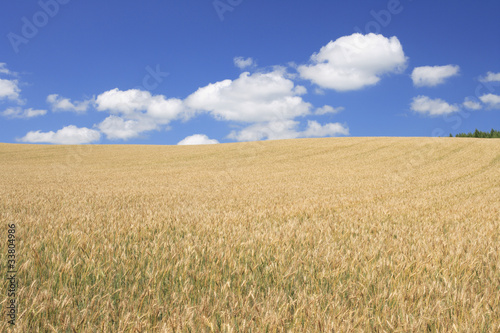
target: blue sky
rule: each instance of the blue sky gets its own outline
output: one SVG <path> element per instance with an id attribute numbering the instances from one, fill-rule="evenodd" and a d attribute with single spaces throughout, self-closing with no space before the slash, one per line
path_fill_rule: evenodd
<path id="1" fill-rule="evenodd" d="M 500 2 L 496 0 L 475 1 L 427 0 L 337 1 L 316 0 L 304 1 L 222 0 L 148 1 L 43 0 L 39 1 L 10 1 L 0 4 L 0 142 L 17 143 L 94 144 L 193 144 L 327 136 L 446 136 L 450 133 L 500 129 Z"/>

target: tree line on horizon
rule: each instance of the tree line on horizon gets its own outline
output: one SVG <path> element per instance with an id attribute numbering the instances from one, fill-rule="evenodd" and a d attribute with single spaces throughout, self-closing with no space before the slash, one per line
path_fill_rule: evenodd
<path id="1" fill-rule="evenodd" d="M 454 136 L 457 137 L 464 137 L 483 138 L 500 138 L 500 131 L 498 131 L 493 129 L 492 128 L 490 132 L 486 132 L 480 131 L 476 128 L 474 132 L 464 133 L 459 133 Z M 454 137 L 453 136 L 450 132 L 450 137 Z"/>

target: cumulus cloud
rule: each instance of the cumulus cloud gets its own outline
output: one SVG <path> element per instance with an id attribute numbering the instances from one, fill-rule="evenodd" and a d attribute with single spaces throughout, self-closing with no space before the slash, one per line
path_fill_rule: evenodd
<path id="1" fill-rule="evenodd" d="M 113 140 L 126 140 L 140 136 L 140 134 L 144 132 L 158 129 L 158 125 L 150 119 L 126 120 L 120 117 L 113 115 L 111 115 L 99 124 L 96 126 L 101 132 L 105 134 L 108 139 Z"/>
<path id="2" fill-rule="evenodd" d="M 256 73 L 251 75 L 247 72 L 242 73 L 237 80 L 226 80 L 213 83 L 201 88 L 186 98 L 185 102 L 187 106 L 195 110 L 208 112 L 216 118 L 222 120 L 246 122 L 258 122 L 290 119 L 309 114 L 312 105 L 303 101 L 299 95 L 305 93 L 301 86 L 295 86 L 293 81 L 287 78 L 285 70 L 277 69 L 268 73 Z"/>
<path id="3" fill-rule="evenodd" d="M 18 86 L 18 81 L 14 80 L 0 79 L 0 100 L 4 99 L 8 99 L 20 103 L 19 94 L 21 90 Z"/>
<path id="4" fill-rule="evenodd" d="M 478 110 L 482 109 L 482 105 L 478 102 L 472 99 L 466 98 L 463 103 L 463 106 L 468 109 L 471 110 Z"/>
<path id="5" fill-rule="evenodd" d="M 486 104 L 489 109 L 500 109 L 500 95 L 490 94 L 492 93 L 488 94 L 487 94 L 480 97 L 478 98 L 485 104 Z"/>
<path id="6" fill-rule="evenodd" d="M 298 137 L 298 133 L 296 129 L 299 124 L 299 121 L 287 120 L 279 120 L 263 123 L 258 123 L 247 127 L 242 130 L 238 131 L 232 131 L 227 137 L 239 141 L 256 141 L 266 139 L 272 140 L 296 138 Z"/>
<path id="7" fill-rule="evenodd" d="M 100 134 L 98 131 L 83 127 L 84 128 L 79 128 L 73 125 L 64 127 L 56 132 L 50 131 L 51 132 L 32 131 L 28 132 L 24 137 L 17 140 L 21 142 L 32 143 L 41 143 L 64 144 L 84 144 L 94 142 L 100 140 Z"/>
<path id="8" fill-rule="evenodd" d="M 253 59 L 249 57 L 250 58 L 236 57 L 233 59 L 235 66 L 236 66 L 241 69 L 244 69 L 255 65 L 255 63 Z"/>
<path id="9" fill-rule="evenodd" d="M 425 87 L 423 86 L 432 87 L 444 83 L 447 78 L 458 75 L 460 68 L 456 65 L 448 65 L 444 66 L 429 66 L 415 67 L 411 75 L 413 82 L 414 86 L 419 87 Z"/>
<path id="10" fill-rule="evenodd" d="M 314 114 L 316 115 L 320 115 L 329 114 L 327 113 L 335 114 L 340 112 L 344 110 L 344 107 L 339 107 L 335 108 L 331 106 L 327 105 L 324 106 L 316 109 L 316 110 Z"/>
<path id="11" fill-rule="evenodd" d="M 46 101 L 50 104 L 53 111 L 70 111 L 80 113 L 86 112 L 90 105 L 93 101 L 93 99 L 88 100 L 71 102 L 71 100 L 67 98 L 62 97 L 57 94 L 52 94 L 47 97 Z"/>
<path id="12" fill-rule="evenodd" d="M 356 33 L 349 36 L 345 36 L 329 42 L 326 46 L 322 47 L 319 52 L 311 55 L 311 65 L 302 65 L 297 68 L 302 78 L 309 80 L 322 88 L 326 88 L 341 91 L 357 90 L 378 83 L 382 75 L 388 73 L 399 73 L 405 69 L 407 60 L 397 36 L 387 38 L 381 35 L 371 33 L 366 35 Z"/>
<path id="13" fill-rule="evenodd" d="M 100 111 L 109 111 L 116 114 L 132 115 L 137 112 L 146 110 L 151 103 L 153 97 L 150 92 L 137 89 L 133 89 L 122 91 L 117 88 L 115 88 L 99 95 L 96 100 L 97 110 Z M 159 95 L 157 98 L 161 98 Z"/>
<path id="14" fill-rule="evenodd" d="M 228 138 L 234 139 L 238 141 L 255 141 L 267 139 L 268 140 L 289 139 L 303 137 L 320 137 L 342 135 L 348 135 L 349 131 L 347 127 L 338 123 L 330 123 L 322 125 L 315 121 L 308 121 L 308 127 L 303 131 L 298 131 L 299 122 L 291 120 L 280 120 L 278 121 L 274 121 L 254 124 L 239 131 L 233 131 L 229 134 Z"/>
<path id="15" fill-rule="evenodd" d="M 486 76 L 480 78 L 479 80 L 482 82 L 500 82 L 500 73 L 487 72 Z"/>
<path id="16" fill-rule="evenodd" d="M 24 110 L 20 107 L 11 107 L 1 113 L 2 116 L 9 118 L 19 118 L 26 119 L 44 115 L 48 112 L 45 110 L 36 110 L 31 108 L 25 109 Z"/>
<path id="17" fill-rule="evenodd" d="M 306 88 L 294 83 L 290 74 L 283 67 L 275 67 L 272 71 L 255 73 L 244 72 L 235 80 L 225 80 L 209 84 L 200 88 L 183 100 L 166 98 L 162 95 L 152 96 L 149 92 L 136 89 L 124 91 L 115 88 L 99 95 L 94 101 L 97 111 L 108 111 L 111 115 L 95 127 L 112 140 L 119 139 L 124 140 L 137 137 L 143 132 L 160 129 L 160 125 L 164 125 L 175 119 L 188 119 L 198 113 L 205 112 L 219 120 L 255 123 L 240 131 L 232 131 L 229 136 L 241 141 L 288 138 L 319 135 L 326 136 L 346 133 L 344 127 L 327 124 L 323 126 L 313 122 L 303 133 L 297 130 L 298 123 L 294 118 L 311 114 L 312 105 L 304 101 L 301 96 L 307 92 Z M 196 134 L 182 140 L 180 144 L 189 143 L 217 143 L 201 134 Z M 320 115 L 339 112 L 343 109 L 326 105 L 317 109 L 314 114 Z"/>
<path id="18" fill-rule="evenodd" d="M 419 96 L 414 98 L 411 104 L 411 110 L 421 114 L 432 116 L 436 116 L 449 114 L 457 111 L 460 109 L 455 105 L 451 105 L 444 101 L 440 99 L 431 99 L 426 96 Z"/>
<path id="19" fill-rule="evenodd" d="M 329 123 L 322 125 L 315 121 L 308 121 L 308 125 L 305 131 L 300 134 L 301 137 L 324 137 L 342 135 L 349 135 L 349 131 L 347 127 L 339 123 Z"/>
<path id="20" fill-rule="evenodd" d="M 132 89 L 124 91 L 115 88 L 98 95 L 95 102 L 97 111 L 107 111 L 112 114 L 97 126 L 110 139 L 127 139 L 139 136 L 142 132 L 159 129 L 161 125 L 165 125 L 174 120 L 179 118 L 188 119 L 191 115 L 186 111 L 182 100 L 174 98 L 167 99 L 164 95 L 153 95 L 149 92 L 136 89 Z"/>
<path id="21" fill-rule="evenodd" d="M 178 142 L 178 145 L 201 145 L 212 144 L 216 144 L 220 143 L 218 141 L 214 139 L 210 139 L 207 135 L 201 134 L 195 134 L 190 136 L 189 136 Z"/>
<path id="22" fill-rule="evenodd" d="M 113 114 L 118 114 L 132 118 L 149 117 L 161 123 L 167 123 L 177 118 L 184 109 L 182 101 L 175 98 L 168 99 L 162 95 L 151 95 L 151 92 L 136 89 L 132 89 L 124 91 L 115 88 L 99 95 L 96 100 L 97 111 L 108 111 Z"/>

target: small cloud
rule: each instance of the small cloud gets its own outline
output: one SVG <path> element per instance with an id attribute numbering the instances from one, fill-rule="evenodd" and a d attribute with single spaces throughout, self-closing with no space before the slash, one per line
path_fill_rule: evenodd
<path id="1" fill-rule="evenodd" d="M 253 66 L 257 65 L 256 64 L 252 58 L 246 58 L 246 59 L 242 57 L 235 57 L 233 60 L 236 67 L 237 67 L 243 70 L 244 69 Z"/>
<path id="2" fill-rule="evenodd" d="M 298 85 L 294 88 L 294 94 L 297 95 L 303 95 L 307 93 L 307 89 L 304 86 Z"/>
<path id="3" fill-rule="evenodd" d="M 178 143 L 178 145 L 201 145 L 212 144 L 216 144 L 220 143 L 218 141 L 214 139 L 209 139 L 208 135 L 200 134 L 195 134 L 185 138 Z"/>
<path id="4" fill-rule="evenodd" d="M 107 139 L 112 140 L 126 140 L 137 137 L 143 132 L 154 130 L 158 129 L 158 126 L 153 120 L 145 118 L 141 118 L 134 120 L 130 119 L 126 120 L 119 116 L 111 115 L 99 124 L 96 126 L 100 131 L 106 135 Z"/>
<path id="5" fill-rule="evenodd" d="M 411 75 L 413 82 L 414 86 L 419 87 L 425 87 L 423 86 L 431 87 L 439 85 L 444 83 L 447 78 L 458 75 L 460 68 L 456 65 L 447 65 L 445 66 L 428 66 L 416 67 L 413 71 Z"/>
<path id="6" fill-rule="evenodd" d="M 21 107 L 11 107 L 13 108 L 9 108 L 1 113 L 2 116 L 9 118 L 17 118 L 26 119 L 44 115 L 48 112 L 45 110 L 36 110 L 31 108 L 23 110 Z"/>
<path id="7" fill-rule="evenodd" d="M 83 127 L 84 128 L 79 128 L 73 125 L 69 125 L 61 129 L 56 132 L 50 131 L 51 132 L 32 131 L 28 132 L 24 137 L 17 140 L 21 142 L 32 143 L 68 144 L 85 144 L 97 141 L 100 139 L 100 134 L 98 131 Z"/>
<path id="8" fill-rule="evenodd" d="M 97 96 L 95 103 L 97 111 L 108 111 L 113 114 L 120 114 L 124 117 L 134 119 L 147 117 L 154 120 L 160 124 L 166 124 L 182 115 L 180 114 L 186 111 L 183 105 L 183 101 L 175 98 L 167 98 L 163 95 L 153 95 L 148 91 L 133 89 L 122 91 L 117 88 L 105 92 Z M 186 119 L 189 116 L 185 115 Z"/>
<path id="9" fill-rule="evenodd" d="M 460 109 L 455 105 L 451 105 L 444 101 L 440 99 L 431 99 L 426 96 L 419 96 L 414 98 L 411 104 L 411 110 L 424 115 L 432 116 L 436 116 L 449 114 L 457 111 Z"/>
<path id="10" fill-rule="evenodd" d="M 22 102 L 19 95 L 21 90 L 18 86 L 18 81 L 14 80 L 0 79 L 0 100 L 5 99 L 12 100 L 10 101 L 15 101 L 19 104 L 22 104 Z"/>
<path id="11" fill-rule="evenodd" d="M 482 109 L 482 105 L 478 102 L 469 98 L 466 98 L 463 103 L 463 106 L 468 109 L 471 110 L 478 110 Z"/>
<path id="12" fill-rule="evenodd" d="M 331 106 L 327 105 L 324 106 L 316 109 L 315 114 L 316 115 L 320 115 L 329 114 L 327 113 L 335 114 L 340 112 L 344 110 L 344 107 L 339 107 L 335 108 Z"/>
<path id="13" fill-rule="evenodd" d="M 93 99 L 88 100 L 71 102 L 70 99 L 61 97 L 57 94 L 52 94 L 47 97 L 46 101 L 51 105 L 52 111 L 70 111 L 80 113 L 86 112 L 88 108 L 93 101 Z"/>
<path id="14" fill-rule="evenodd" d="M 302 132 L 300 136 L 303 137 L 326 137 L 342 135 L 349 135 L 349 129 L 345 126 L 339 123 L 329 123 L 322 125 L 315 121 L 308 121 L 308 125 L 305 131 Z"/>
<path id="15" fill-rule="evenodd" d="M 487 72 L 487 75 L 483 77 L 480 78 L 479 81 L 484 82 L 500 82 L 500 73 Z"/>
<path id="16" fill-rule="evenodd" d="M 488 109 L 500 109 L 500 95 L 490 94 L 492 93 L 488 94 L 487 94 L 480 97 L 479 98 L 483 103 L 487 105 Z"/>
<path id="17" fill-rule="evenodd" d="M 297 138 L 299 134 L 296 129 L 299 124 L 299 121 L 287 120 L 276 120 L 274 121 L 257 123 L 249 126 L 239 131 L 232 131 L 227 137 L 239 141 L 257 141 L 265 139 L 272 140 L 286 139 Z"/>
<path id="18" fill-rule="evenodd" d="M 10 75 L 13 76 L 17 76 L 17 73 L 10 71 L 7 67 L 6 63 L 0 63 L 0 74 Z"/>

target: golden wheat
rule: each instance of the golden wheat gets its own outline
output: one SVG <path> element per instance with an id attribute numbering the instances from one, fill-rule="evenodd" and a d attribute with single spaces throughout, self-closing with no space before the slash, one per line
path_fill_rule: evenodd
<path id="1" fill-rule="evenodd" d="M 228 332 L 343 332 L 366 331 L 407 332 L 421 331 L 500 332 L 500 140 L 445 138 L 332 138 L 291 140 L 199 146 L 62 146 L 0 144 L 0 219 L 2 223 L 0 264 L 4 273 L 7 261 L 7 223 L 17 224 L 18 313 L 14 329 L 6 320 L 7 281 L 0 295 L 2 307 L 0 330 L 22 332 L 194 332 L 205 331 Z"/>

